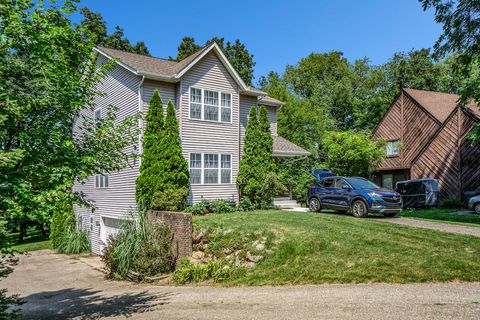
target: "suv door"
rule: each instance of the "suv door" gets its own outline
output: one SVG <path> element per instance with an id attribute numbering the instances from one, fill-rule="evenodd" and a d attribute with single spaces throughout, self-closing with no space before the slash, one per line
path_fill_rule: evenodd
<path id="1" fill-rule="evenodd" d="M 324 178 L 320 183 L 321 189 L 318 195 L 320 199 L 321 204 L 323 208 L 332 208 L 334 205 L 335 178 Z"/>
<path id="2" fill-rule="evenodd" d="M 336 180 L 335 178 L 335 192 L 334 190 L 335 204 L 336 206 L 341 208 L 348 209 L 349 207 L 349 201 L 351 197 L 351 187 L 345 180 L 341 178 L 337 178 Z"/>

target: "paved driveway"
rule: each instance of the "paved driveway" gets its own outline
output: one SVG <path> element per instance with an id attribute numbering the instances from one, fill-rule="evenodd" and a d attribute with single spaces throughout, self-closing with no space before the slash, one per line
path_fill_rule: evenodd
<path id="1" fill-rule="evenodd" d="M 99 263 L 96 257 L 80 260 L 57 254 L 46 250 L 35 252 L 28 256 L 23 256 L 13 274 L 0 283 L 12 293 L 19 293 L 28 302 L 23 306 L 25 319 L 98 319 L 102 318 L 165 319 L 370 319 L 480 319 L 480 283 L 396 285 L 377 284 L 367 285 L 339 285 L 276 287 L 217 288 L 205 287 L 169 287 L 142 285 L 104 280 L 102 274 L 90 266 Z"/>
<path id="2" fill-rule="evenodd" d="M 383 217 L 369 217 L 368 219 L 385 222 L 394 223 L 407 226 L 431 229 L 446 232 L 462 234 L 475 236 L 480 238 L 480 227 L 474 227 L 459 225 L 460 224 L 445 223 L 433 221 L 420 220 L 416 219 L 399 217 L 389 217 L 391 218 Z"/>

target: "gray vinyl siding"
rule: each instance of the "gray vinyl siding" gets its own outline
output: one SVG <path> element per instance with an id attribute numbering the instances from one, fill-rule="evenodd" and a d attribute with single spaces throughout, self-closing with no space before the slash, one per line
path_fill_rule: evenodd
<path id="1" fill-rule="evenodd" d="M 238 86 L 218 58 L 215 53 L 210 52 L 182 77 L 180 89 L 181 111 L 181 120 L 182 126 L 181 130 L 182 146 L 184 156 L 188 161 L 190 153 L 216 153 L 231 154 L 232 176 L 232 184 L 215 184 L 193 185 L 191 187 L 192 202 L 197 202 L 202 199 L 233 199 L 238 200 L 238 192 L 236 186 L 236 177 L 238 172 L 239 158 L 239 101 Z M 221 91 L 226 93 L 230 93 L 232 98 L 232 123 L 227 123 L 195 120 L 189 118 L 189 95 L 190 87 L 194 87 L 202 89 Z"/>
<path id="2" fill-rule="evenodd" d="M 84 181 L 75 183 L 74 190 L 78 192 L 83 192 L 89 200 L 93 201 L 94 205 L 94 213 L 91 209 L 75 207 L 75 212 L 82 217 L 82 225 L 86 230 L 90 230 L 90 217 L 94 218 L 91 232 L 92 252 L 100 254 L 101 243 L 100 238 L 100 222 L 101 216 L 116 218 L 126 215 L 131 209 L 135 207 L 135 181 L 139 172 L 138 160 L 132 167 L 127 168 L 109 175 L 109 187 L 104 189 L 95 188 L 93 175 Z M 107 77 L 97 86 L 97 90 L 105 94 L 96 96 L 94 102 L 95 108 L 101 108 L 104 116 L 106 108 L 110 104 L 119 108 L 117 115 L 117 122 L 122 121 L 126 117 L 134 115 L 138 112 L 139 105 L 138 94 L 138 89 L 141 79 L 120 66 L 118 66 L 107 72 Z M 92 117 L 91 110 L 85 109 L 82 113 Z M 126 151 L 131 152 L 135 149 L 132 144 Z M 76 123 L 73 129 L 78 131 L 80 123 Z"/>
<path id="3" fill-rule="evenodd" d="M 276 115 L 277 107 L 270 106 L 266 106 L 267 110 L 267 115 L 271 125 L 270 126 L 271 131 L 272 135 L 277 135 L 277 120 Z"/>
<path id="4" fill-rule="evenodd" d="M 162 82 L 150 80 L 146 79 L 143 84 L 143 97 L 144 105 L 148 105 L 150 99 L 153 94 L 154 90 L 157 89 L 162 99 L 163 105 L 164 103 L 165 107 L 170 99 L 175 105 L 177 100 L 176 97 L 176 84 L 172 83 Z"/>
<path id="5" fill-rule="evenodd" d="M 142 112 L 145 116 L 147 115 L 149 102 L 153 93 L 156 88 L 161 96 L 164 108 L 164 115 L 166 112 L 168 101 L 172 101 L 176 109 L 177 120 L 180 120 L 178 104 L 177 91 L 177 85 L 174 83 L 170 83 L 151 80 L 146 79 L 143 84 L 141 92 L 142 92 L 143 109 Z M 142 124 L 145 126 L 145 123 Z"/>

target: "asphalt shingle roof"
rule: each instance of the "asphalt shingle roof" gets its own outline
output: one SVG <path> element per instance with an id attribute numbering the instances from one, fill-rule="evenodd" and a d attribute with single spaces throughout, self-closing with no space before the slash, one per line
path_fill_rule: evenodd
<path id="1" fill-rule="evenodd" d="M 443 123 L 457 106 L 460 96 L 454 94 L 421 90 L 408 88 L 405 88 L 404 91 L 414 99 L 436 118 L 440 123 Z M 477 105 L 473 101 L 466 106 L 466 107 L 476 115 L 480 117 L 480 111 Z"/>
<path id="2" fill-rule="evenodd" d="M 272 136 L 273 140 L 273 155 L 276 156 L 282 155 L 286 156 L 291 155 L 291 156 L 295 155 L 300 156 L 306 156 L 310 155 L 310 153 L 297 145 L 284 138 L 279 136 L 274 135 Z"/>
<path id="3" fill-rule="evenodd" d="M 178 62 L 169 60 L 142 55 L 104 47 L 99 47 L 97 48 L 110 56 L 118 59 L 123 63 L 139 72 L 157 74 L 171 77 L 178 73 L 200 55 L 208 47 L 205 47 L 182 60 Z"/>

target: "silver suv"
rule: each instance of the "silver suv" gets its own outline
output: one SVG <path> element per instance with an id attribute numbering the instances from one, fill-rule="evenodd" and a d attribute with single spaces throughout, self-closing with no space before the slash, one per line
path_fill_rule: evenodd
<path id="1" fill-rule="evenodd" d="M 473 197 L 468 200 L 468 208 L 472 210 L 477 214 L 480 214 L 480 195 L 478 195 Z"/>

